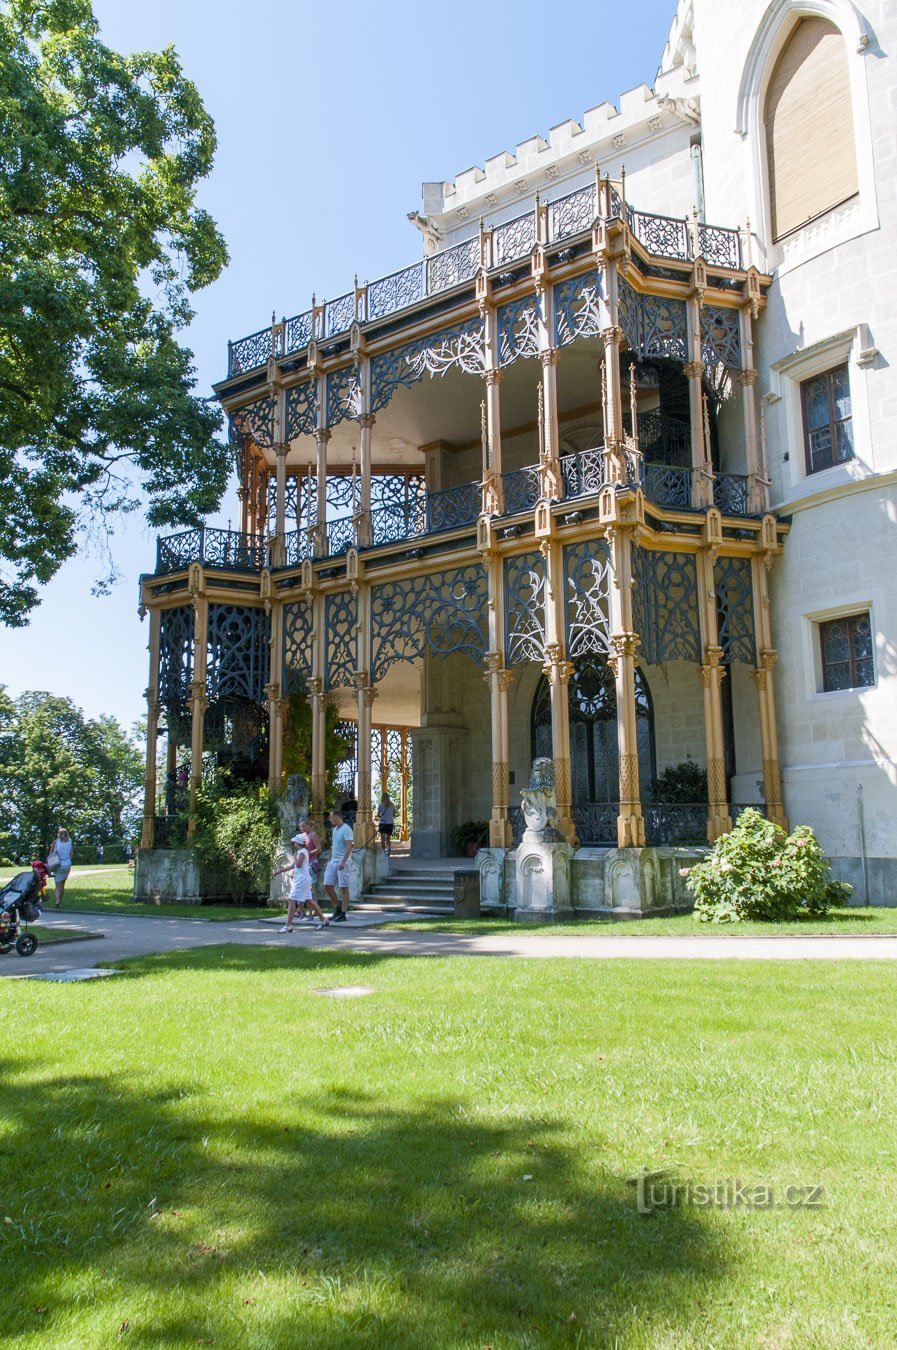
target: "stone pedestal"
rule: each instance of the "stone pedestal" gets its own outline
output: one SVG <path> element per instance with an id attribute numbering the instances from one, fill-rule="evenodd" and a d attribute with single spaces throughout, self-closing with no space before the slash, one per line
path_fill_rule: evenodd
<path id="1" fill-rule="evenodd" d="M 506 866 L 508 859 L 513 865 L 513 855 L 509 850 L 502 848 L 484 847 L 479 849 L 476 860 L 480 875 L 480 894 L 481 908 L 488 910 L 507 906 L 507 897 L 505 884 Z"/>
<path id="2" fill-rule="evenodd" d="M 649 848 L 610 849 L 605 856 L 605 902 L 619 915 L 639 915 L 667 907 L 659 856 L 656 850 Z"/>
<path id="3" fill-rule="evenodd" d="M 524 922 L 573 919 L 571 889 L 571 865 L 574 849 L 566 841 L 552 842 L 542 839 L 528 840 L 529 830 L 516 851 L 515 865 L 516 877 L 516 920 Z"/>

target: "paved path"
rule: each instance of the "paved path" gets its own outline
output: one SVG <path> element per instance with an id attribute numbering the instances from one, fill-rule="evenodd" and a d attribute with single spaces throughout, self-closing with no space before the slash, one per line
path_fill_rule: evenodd
<path id="1" fill-rule="evenodd" d="M 278 920 L 246 920 L 220 923 L 202 919 L 86 914 L 66 910 L 65 923 L 105 933 L 103 938 L 40 948 L 34 957 L 0 956 L 0 976 L 24 976 L 106 964 L 129 957 L 193 947 L 225 944 L 331 948 L 342 947 L 385 955 L 486 955 L 536 958 L 738 960 L 897 960 L 897 936 L 832 937 L 602 936 L 567 936 L 544 934 L 457 935 L 413 930 L 379 931 L 375 925 L 384 921 L 381 915 L 352 914 L 348 923 L 319 931 L 298 925 L 293 935 L 277 934 Z"/>

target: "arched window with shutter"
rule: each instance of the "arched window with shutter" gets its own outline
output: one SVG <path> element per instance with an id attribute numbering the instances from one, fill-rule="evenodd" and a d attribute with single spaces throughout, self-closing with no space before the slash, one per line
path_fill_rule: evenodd
<path id="1" fill-rule="evenodd" d="M 765 109 L 768 169 L 773 239 L 780 238 L 859 193 L 847 54 L 843 36 L 830 22 L 817 18 L 804 18 L 798 23 L 775 65 L 767 91 Z"/>

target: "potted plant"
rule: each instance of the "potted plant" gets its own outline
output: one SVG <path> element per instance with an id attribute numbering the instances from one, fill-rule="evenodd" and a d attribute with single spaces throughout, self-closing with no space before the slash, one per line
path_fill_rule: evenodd
<path id="1" fill-rule="evenodd" d="M 479 847 L 485 844 L 488 838 L 488 822 L 483 821 L 469 820 L 454 828 L 451 833 L 452 846 L 461 854 L 474 858 Z"/>

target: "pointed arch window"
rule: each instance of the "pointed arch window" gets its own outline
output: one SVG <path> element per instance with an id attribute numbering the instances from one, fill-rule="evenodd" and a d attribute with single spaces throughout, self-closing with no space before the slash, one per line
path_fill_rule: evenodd
<path id="1" fill-rule="evenodd" d="M 773 239 L 779 239 L 858 194 L 858 176 L 846 45 L 839 30 L 821 18 L 804 18 L 798 23 L 777 61 L 768 86 L 765 107 L 768 170 Z"/>

